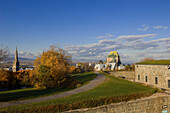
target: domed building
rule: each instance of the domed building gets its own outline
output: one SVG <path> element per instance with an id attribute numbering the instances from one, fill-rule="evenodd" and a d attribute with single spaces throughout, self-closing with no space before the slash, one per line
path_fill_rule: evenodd
<path id="1" fill-rule="evenodd" d="M 120 57 L 117 51 L 111 51 L 109 55 L 107 57 L 107 63 L 116 63 L 121 64 Z"/>
<path id="2" fill-rule="evenodd" d="M 124 67 L 121 62 L 120 60 L 120 56 L 117 51 L 111 51 L 109 55 L 107 57 L 107 62 L 104 64 L 99 63 L 101 64 L 95 64 L 94 70 L 95 69 L 96 71 L 105 70 L 111 70 L 124 69 Z"/>

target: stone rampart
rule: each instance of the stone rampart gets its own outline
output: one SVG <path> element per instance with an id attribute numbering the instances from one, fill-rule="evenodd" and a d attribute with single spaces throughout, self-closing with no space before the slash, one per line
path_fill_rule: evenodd
<path id="1" fill-rule="evenodd" d="M 170 67 L 169 65 L 148 65 L 142 64 L 139 64 L 135 65 L 135 82 L 138 82 L 154 86 L 155 87 L 166 88 L 170 88 L 170 71 L 169 67 Z"/>
<path id="2" fill-rule="evenodd" d="M 108 71 L 109 74 L 117 77 L 121 76 L 125 77 L 125 79 L 133 81 L 135 80 L 135 71 Z"/>
<path id="3" fill-rule="evenodd" d="M 98 107 L 82 109 L 67 111 L 63 113 L 170 113 L 170 95 L 167 95 L 158 93 L 153 95 L 152 96 L 139 99 L 126 102 L 114 103 L 107 105 L 100 106 Z"/>

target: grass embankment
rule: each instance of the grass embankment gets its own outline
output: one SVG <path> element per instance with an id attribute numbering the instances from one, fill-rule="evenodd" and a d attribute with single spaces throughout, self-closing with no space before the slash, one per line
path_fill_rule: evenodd
<path id="1" fill-rule="evenodd" d="M 15 90 L 3 91 L 0 92 L 0 102 L 13 101 L 21 100 L 26 99 L 35 98 L 44 96 L 57 94 L 63 92 L 70 90 L 72 89 L 66 88 L 62 88 L 48 89 L 44 89 L 30 88 L 26 88 L 24 89 L 19 89 Z M 73 76 L 76 80 L 80 81 L 81 85 L 80 86 L 87 84 L 90 80 L 94 79 L 97 75 L 95 73 L 91 72 L 87 72 L 83 73 L 74 74 L 70 75 Z"/>
<path id="2" fill-rule="evenodd" d="M 146 64 L 159 65 L 170 65 L 170 60 L 152 60 L 154 61 L 150 61 L 135 63 L 138 64 Z"/>
<path id="3" fill-rule="evenodd" d="M 15 112 L 13 111 L 20 112 L 59 112 L 72 109 L 84 108 L 89 107 L 93 107 L 107 104 L 117 102 L 124 101 L 128 101 L 134 99 L 141 98 L 139 97 L 149 96 L 155 93 L 155 89 L 151 88 L 152 87 L 147 87 L 140 84 L 135 83 L 125 80 L 112 76 L 110 76 L 104 73 L 106 77 L 106 81 L 95 88 L 85 92 L 69 96 L 62 98 L 51 100 L 34 103 L 22 105 L 8 107 L 4 108 L 1 108 L 0 110 L 4 110 L 7 112 L 11 112 L 9 111 Z"/>

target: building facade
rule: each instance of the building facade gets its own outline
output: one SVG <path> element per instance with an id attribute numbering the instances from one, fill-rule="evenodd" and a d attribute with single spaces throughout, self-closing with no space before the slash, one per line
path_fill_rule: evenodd
<path id="1" fill-rule="evenodd" d="M 108 55 L 106 60 L 108 61 L 104 64 L 98 63 L 100 64 L 95 64 L 94 70 L 98 71 L 103 70 L 114 70 L 119 69 L 117 70 L 124 69 L 124 66 L 121 64 L 120 57 L 117 51 L 111 51 L 109 55 Z"/>
<path id="2" fill-rule="evenodd" d="M 138 82 L 154 86 L 154 87 L 165 88 L 170 88 L 170 65 L 159 65 L 143 64 L 136 64 L 135 67 L 135 81 Z"/>
<path id="3" fill-rule="evenodd" d="M 115 67 L 116 63 L 107 63 L 105 64 L 95 64 L 94 69 L 96 70 L 94 71 L 107 70 L 109 68 L 111 70 L 115 70 Z"/>
<path id="4" fill-rule="evenodd" d="M 111 51 L 109 55 L 107 57 L 107 63 L 116 63 L 121 64 L 120 57 L 117 51 Z"/>
<path id="5" fill-rule="evenodd" d="M 13 67 L 12 68 L 13 72 L 17 72 L 19 70 L 19 66 L 18 55 L 17 49 L 16 47 L 15 59 L 13 63 Z"/>

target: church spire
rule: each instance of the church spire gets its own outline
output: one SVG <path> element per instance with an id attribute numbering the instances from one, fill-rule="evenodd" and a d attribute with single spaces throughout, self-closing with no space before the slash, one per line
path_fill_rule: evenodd
<path id="1" fill-rule="evenodd" d="M 15 61 L 19 62 L 18 61 L 18 57 L 17 46 L 16 48 L 15 59 Z"/>
<path id="2" fill-rule="evenodd" d="M 13 72 L 17 72 L 19 70 L 19 66 L 18 55 L 17 48 L 16 46 L 15 59 L 13 65 Z"/>

